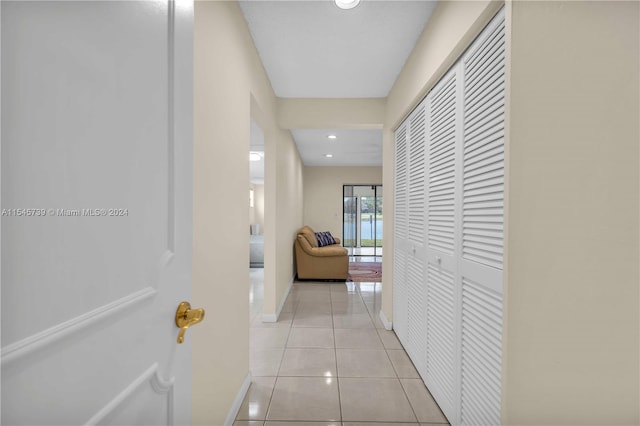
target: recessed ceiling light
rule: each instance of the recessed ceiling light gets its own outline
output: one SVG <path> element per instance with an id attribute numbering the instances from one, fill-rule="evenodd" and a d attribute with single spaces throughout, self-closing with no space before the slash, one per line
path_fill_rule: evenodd
<path id="1" fill-rule="evenodd" d="M 262 157 L 261 156 L 259 153 L 255 152 L 250 152 L 249 155 L 249 160 L 252 161 L 260 161 Z"/>
<path id="2" fill-rule="evenodd" d="M 325 154 L 324 156 L 327 158 L 332 158 L 333 156 L 333 154 Z"/>
<path id="3" fill-rule="evenodd" d="M 334 0 L 337 7 L 341 8 L 346 10 L 355 8 L 360 2 L 360 0 Z"/>
<path id="4" fill-rule="evenodd" d="M 333 134 L 329 135 L 328 134 L 328 139 L 337 139 L 337 136 Z"/>

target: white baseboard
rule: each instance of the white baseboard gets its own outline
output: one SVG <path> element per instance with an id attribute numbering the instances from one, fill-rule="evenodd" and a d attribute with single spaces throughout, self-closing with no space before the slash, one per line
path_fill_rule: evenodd
<path id="1" fill-rule="evenodd" d="M 234 401 L 231 407 L 226 419 L 224 423 L 225 426 L 232 426 L 236 418 L 241 407 L 243 401 L 247 393 L 251 383 L 252 377 L 250 372 L 248 372 Z"/>
<path id="2" fill-rule="evenodd" d="M 292 288 L 293 283 L 295 278 L 295 276 L 290 279 L 289 285 L 282 298 L 275 314 L 263 314 L 261 318 L 262 322 L 267 323 L 273 323 L 277 322 L 288 296 Z"/>
<path id="3" fill-rule="evenodd" d="M 278 321 L 278 316 L 275 314 L 262 314 L 261 321 L 264 323 L 274 323 Z"/>
<path id="4" fill-rule="evenodd" d="M 379 317 L 382 323 L 386 330 L 392 330 L 392 322 L 387 319 L 386 316 L 382 310 L 380 310 L 379 315 Z"/>

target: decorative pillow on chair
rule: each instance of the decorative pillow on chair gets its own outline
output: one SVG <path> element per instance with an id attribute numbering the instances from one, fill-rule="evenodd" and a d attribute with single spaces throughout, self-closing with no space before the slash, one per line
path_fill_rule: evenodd
<path id="1" fill-rule="evenodd" d="M 324 246 L 336 244 L 336 242 L 332 235 L 331 236 L 330 232 L 326 231 L 327 232 L 319 232 L 315 233 L 316 238 L 318 242 L 318 247 L 322 247 Z"/>

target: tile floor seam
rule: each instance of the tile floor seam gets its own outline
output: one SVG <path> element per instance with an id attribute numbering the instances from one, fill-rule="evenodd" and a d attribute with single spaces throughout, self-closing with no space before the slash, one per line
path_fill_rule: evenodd
<path id="1" fill-rule="evenodd" d="M 332 315 L 331 314 L 332 320 L 332 333 L 334 340 L 334 344 L 333 344 L 335 364 L 336 378 L 336 384 L 338 395 L 339 416 L 341 425 L 343 424 L 342 399 L 341 396 L 340 387 L 340 383 L 338 367 L 337 347 L 335 337 L 335 322 L 333 318 L 333 295 L 330 290 L 331 311 Z"/>
<path id="2" fill-rule="evenodd" d="M 379 332 L 378 332 L 376 326 L 376 334 L 382 346 L 385 350 L 385 354 L 388 360 L 391 364 L 394 371 L 396 375 L 395 380 L 397 380 L 411 409 L 415 419 L 419 425 L 418 417 L 409 397 L 399 377 L 399 375 L 394 366 L 387 352 Z M 373 322 L 372 315 L 368 305 L 364 302 L 365 306 Z M 363 303 L 364 299 L 360 293 Z M 375 326 L 375 320 L 374 322 L 374 328 Z"/>
<path id="3" fill-rule="evenodd" d="M 280 356 L 273 385 L 270 391 L 268 403 L 263 419 L 248 420 L 264 426 L 272 421 L 293 424 L 312 421 L 302 419 L 306 418 L 305 414 L 285 420 L 267 419 L 273 407 L 277 386 L 283 380 L 305 379 L 309 380 L 320 379 L 324 376 L 310 375 L 318 373 L 312 369 L 300 370 L 303 376 L 293 376 L 283 375 L 285 368 L 296 373 L 285 365 L 286 355 L 289 350 L 289 358 L 296 358 L 290 351 L 307 349 L 316 351 L 321 348 L 311 346 L 289 347 L 295 328 L 299 329 L 295 336 L 306 334 L 305 329 L 310 330 L 318 327 L 309 327 L 308 324 L 314 324 L 314 317 L 325 316 L 324 311 L 316 304 L 329 302 L 331 321 L 331 337 L 334 360 L 330 363 L 335 369 L 337 402 L 336 413 L 338 417 L 333 423 L 345 426 L 343 410 L 343 396 L 341 392 L 341 380 L 364 380 L 379 379 L 392 381 L 398 383 L 403 392 L 398 392 L 398 397 L 402 396 L 408 404 L 405 415 L 413 414 L 413 420 L 400 422 L 384 422 L 376 420 L 370 421 L 372 425 L 377 423 L 404 424 L 420 424 L 416 408 L 409 397 L 409 390 L 413 389 L 415 383 L 405 386 L 402 379 L 421 379 L 414 377 L 400 377 L 411 375 L 399 373 L 406 369 L 405 360 L 394 353 L 392 357 L 391 349 L 403 353 L 415 371 L 415 366 L 401 343 L 397 345 L 392 336 L 383 335 L 381 325 L 376 321 L 375 312 L 379 310 L 380 303 L 378 291 L 383 283 L 348 283 L 330 283 L 323 285 L 316 283 L 307 287 L 297 283 L 287 298 L 291 300 L 286 302 L 291 313 L 291 321 L 284 325 L 288 328 Z M 379 352 L 381 350 L 385 351 L 384 357 L 380 354 L 374 358 L 385 359 L 392 369 L 385 368 L 386 377 L 371 376 L 374 372 L 366 372 L 361 376 L 351 374 L 344 376 L 338 369 L 338 352 L 363 351 Z M 338 348 L 336 329 L 336 325 L 343 326 L 340 336 L 342 341 L 353 339 L 366 330 L 365 344 L 360 347 L 351 347 L 359 344 L 343 343 L 346 348 Z M 366 312 L 370 324 L 361 318 L 352 318 Z M 447 422 L 425 422 L 424 425 L 443 425 Z M 306 325 L 302 327 L 293 327 L 296 319 Z M 327 425 L 329 421 L 321 422 L 314 420 L 318 426 Z M 377 340 L 370 331 L 372 324 Z M 397 367 L 392 358 L 399 360 Z M 389 347 L 385 346 L 385 341 L 389 343 Z M 377 345 L 371 345 L 374 341 Z M 361 310 L 363 304 L 365 309 Z"/>
<path id="4" fill-rule="evenodd" d="M 274 384 L 269 397 L 269 402 L 265 411 L 263 425 L 266 423 L 269 413 L 270 408 L 271 410 L 271 405 L 273 397 L 276 387 L 284 359 L 284 358 L 293 326 L 293 320 L 295 316 L 295 312 L 296 308 L 294 308 L 294 312 L 292 315 L 292 320 L 291 325 L 287 328 L 289 328 L 282 352 L 276 373 Z"/>
<path id="5" fill-rule="evenodd" d="M 268 416 L 269 410 L 271 406 L 271 403 L 277 382 L 278 377 L 276 375 L 274 382 L 273 387 L 271 390 L 271 392 L 269 398 L 269 402 L 267 405 L 267 409 L 265 410 L 264 419 L 259 419 L 263 421 L 263 426 L 265 422 L 266 423 Z"/>
<path id="6" fill-rule="evenodd" d="M 417 375 L 417 377 L 404 377 L 405 379 L 409 379 L 416 378 L 422 380 L 422 378 L 419 373 L 417 368 L 413 361 L 409 356 L 407 352 L 403 349 L 402 351 L 406 356 L 411 366 Z M 425 386 L 426 388 L 426 383 Z"/>
<path id="7" fill-rule="evenodd" d="M 282 364 L 284 360 L 284 356 L 286 352 L 286 347 L 287 349 L 286 342 L 285 345 L 282 351 L 282 355 L 281 355 L 280 359 L 276 373 L 276 377 L 278 377 L 280 373 L 281 367 L 282 369 Z"/>
<path id="8" fill-rule="evenodd" d="M 410 398 L 401 379 L 398 378 L 398 380 L 405 396 L 407 400 L 408 401 L 414 416 L 416 420 L 416 422 L 420 423 L 418 417 L 417 412 L 416 414 L 416 409 L 414 408 Z"/>
<path id="9" fill-rule="evenodd" d="M 390 355 L 389 357 L 389 352 L 387 348 L 384 349 L 388 359 L 391 364 L 393 369 L 394 369 L 397 378 L 400 379 L 400 375 L 395 365 L 391 359 Z M 384 342 L 383 345 L 384 347 Z"/>

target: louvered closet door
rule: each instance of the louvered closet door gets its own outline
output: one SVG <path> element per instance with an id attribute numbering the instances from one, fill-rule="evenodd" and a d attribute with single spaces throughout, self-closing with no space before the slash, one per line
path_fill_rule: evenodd
<path id="1" fill-rule="evenodd" d="M 455 419 L 456 402 L 455 368 L 456 338 L 456 293 L 455 289 L 456 275 L 455 271 L 456 223 L 459 216 L 456 212 L 456 141 L 459 137 L 459 117 L 458 98 L 459 76 L 455 67 L 435 86 L 427 98 L 429 109 L 428 163 L 427 168 L 427 326 L 427 362 L 426 375 L 423 376 L 428 387 L 449 419 Z"/>
<path id="2" fill-rule="evenodd" d="M 395 232 L 394 267 L 394 328 L 432 394 L 452 424 L 479 425 L 498 425 L 501 421 L 501 371 L 504 160 L 504 101 L 505 79 L 504 11 L 500 11 L 463 56 L 439 82 L 396 132 Z"/>
<path id="3" fill-rule="evenodd" d="M 425 162 L 427 129 L 426 125 L 427 113 L 426 102 L 423 102 L 413 111 L 408 120 L 409 134 L 408 213 L 408 233 L 409 251 L 407 257 L 406 279 L 407 285 L 407 336 L 405 348 L 418 370 L 418 371 L 426 372 L 426 356 L 427 338 L 425 305 L 426 301 L 425 262 L 426 255 L 425 248 Z"/>
<path id="4" fill-rule="evenodd" d="M 394 188 L 395 192 L 394 217 L 394 262 L 393 285 L 393 328 L 402 343 L 406 344 L 407 334 L 407 285 L 406 280 L 408 236 L 408 154 L 407 125 L 403 124 L 397 130 L 395 136 L 395 171 Z"/>
<path id="5" fill-rule="evenodd" d="M 504 167 L 504 101 L 505 79 L 505 49 L 504 10 L 496 16 L 463 57 L 464 81 L 462 224 L 460 271 L 462 292 L 461 357 L 461 423 L 467 425 L 500 425 L 501 399 L 501 371 L 503 235 Z"/>

